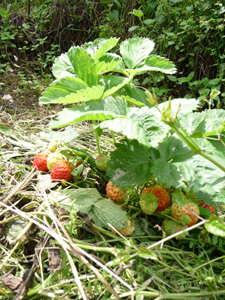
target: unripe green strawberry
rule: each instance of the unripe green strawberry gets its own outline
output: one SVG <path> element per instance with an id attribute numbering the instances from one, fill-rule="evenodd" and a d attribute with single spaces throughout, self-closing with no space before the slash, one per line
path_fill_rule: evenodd
<path id="1" fill-rule="evenodd" d="M 189 227 L 193 225 L 198 221 L 198 217 L 200 214 L 199 206 L 196 203 L 186 200 L 183 206 L 180 205 L 180 206 L 174 203 L 172 204 L 171 208 L 171 212 L 174 218 L 179 221 L 179 219 L 183 217 L 184 216 L 188 216 L 192 219 L 191 220 L 187 225 Z M 192 212 L 196 213 L 195 214 L 195 215 L 191 213 Z M 197 216 L 195 216 L 196 214 Z"/>
<path id="2" fill-rule="evenodd" d="M 158 201 L 158 205 L 157 210 L 161 211 L 167 208 L 170 202 L 170 198 L 168 193 L 167 190 L 166 190 L 159 185 L 154 186 L 156 187 L 150 188 L 145 188 L 142 193 L 142 194 L 147 193 L 151 193 L 157 197 Z"/>
<path id="3" fill-rule="evenodd" d="M 156 210 L 158 206 L 158 201 L 156 196 L 151 193 L 145 193 L 141 195 L 140 198 L 139 205 L 140 203 L 141 208 L 144 213 L 149 215 L 153 214 Z"/>
<path id="4" fill-rule="evenodd" d="M 58 148 L 62 146 L 62 142 L 59 140 L 54 140 L 50 142 L 47 148 L 50 152 L 55 152 Z"/>
<path id="5" fill-rule="evenodd" d="M 42 152 L 36 155 L 33 162 L 33 167 L 38 170 L 40 171 L 47 172 L 48 170 L 47 163 L 47 159 L 49 155 L 50 152 L 46 151 Z"/>
<path id="6" fill-rule="evenodd" d="M 132 220 L 128 220 L 128 226 L 119 230 L 117 228 L 117 231 L 123 235 L 125 236 L 130 235 L 132 234 L 135 229 L 134 221 Z M 115 231 L 112 232 L 116 234 L 117 232 Z"/>
<path id="7" fill-rule="evenodd" d="M 47 161 L 47 166 L 50 171 L 51 171 L 54 165 L 59 161 L 63 159 L 63 156 L 58 152 L 53 152 L 48 156 Z"/>
<path id="8" fill-rule="evenodd" d="M 167 219 L 165 219 L 162 224 L 162 228 L 164 232 L 165 232 L 167 236 L 169 236 L 176 233 L 181 231 L 187 228 L 187 226 L 179 224 L 179 223 L 173 220 Z M 184 239 L 187 235 L 187 232 L 183 232 L 178 236 L 176 236 L 176 239 L 180 240 Z"/>
<path id="9" fill-rule="evenodd" d="M 51 173 L 51 179 L 54 181 L 59 181 L 63 180 L 70 181 L 73 177 L 71 173 L 72 173 L 72 170 L 70 166 L 68 161 L 64 160 L 60 160 L 62 161 L 58 161 L 53 167 Z"/>
<path id="10" fill-rule="evenodd" d="M 102 154 L 98 156 L 95 160 L 96 165 L 99 170 L 104 171 L 108 171 L 106 170 L 110 167 L 107 164 L 110 159 L 107 155 Z"/>
<path id="11" fill-rule="evenodd" d="M 124 199 L 125 198 L 125 194 L 122 188 L 114 186 L 111 181 L 107 183 L 106 188 L 107 197 L 111 199 L 116 202 L 118 201 L 118 202 Z"/>

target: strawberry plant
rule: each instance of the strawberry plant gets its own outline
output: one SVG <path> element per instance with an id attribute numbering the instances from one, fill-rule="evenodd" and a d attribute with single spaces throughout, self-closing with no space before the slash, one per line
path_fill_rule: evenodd
<path id="1" fill-rule="evenodd" d="M 119 39 L 113 38 L 107 40 L 101 39 L 85 44 L 81 47 L 71 47 L 69 51 L 56 59 L 52 69 L 56 80 L 44 91 L 39 102 L 44 104 L 55 103 L 70 104 L 70 107 L 65 107 L 50 123 L 51 127 L 58 128 L 88 120 L 92 121 L 94 127 L 98 154 L 102 155 L 98 139 L 103 130 L 108 130 L 111 134 L 115 149 L 110 154 L 110 159 L 107 163 L 108 168 L 106 174 L 111 186 L 129 191 L 124 197 L 129 206 L 129 198 L 138 200 L 140 196 L 139 188 L 143 189 L 154 181 L 167 187 L 172 192 L 179 192 L 195 204 L 194 212 L 183 204 L 184 208 L 179 210 L 185 217 L 181 224 L 190 226 L 198 222 L 198 204 L 195 203 L 195 199 L 202 200 L 208 205 L 224 203 L 225 195 L 225 158 L 224 154 L 225 138 L 224 132 L 225 126 L 225 111 L 220 109 L 212 109 L 211 104 L 217 93 L 212 92 L 208 102 L 209 108 L 203 111 L 198 111 L 200 104 L 199 100 L 193 99 L 171 99 L 167 102 L 158 103 L 156 98 L 149 91 L 145 92 L 135 84 L 137 76 L 151 71 L 172 74 L 176 72 L 175 66 L 167 59 L 151 53 L 154 48 L 154 42 L 146 38 L 136 38 L 123 41 L 118 47 Z M 214 216 L 206 227 L 211 232 L 225 237 L 224 225 L 217 226 L 216 222 L 219 218 Z M 169 213 L 172 218 L 170 203 L 165 213 L 156 210 L 158 201 L 149 200 L 154 202 L 154 209 L 151 207 L 151 214 L 161 215 Z M 142 208 L 149 205 L 148 201 L 141 198 Z M 136 200 L 134 207 L 141 210 L 140 203 Z M 115 139 L 113 132 L 117 133 L 121 138 Z M 174 214 L 174 218 L 180 220 L 181 215 Z M 189 195 L 194 195 L 193 199 L 189 199 Z"/>

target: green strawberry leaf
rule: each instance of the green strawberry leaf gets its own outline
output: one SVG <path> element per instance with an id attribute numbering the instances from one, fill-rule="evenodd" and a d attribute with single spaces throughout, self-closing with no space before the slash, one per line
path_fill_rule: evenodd
<path id="1" fill-rule="evenodd" d="M 99 85 L 96 86 L 88 87 L 85 89 L 78 90 L 76 93 L 72 93 L 64 98 L 60 98 L 55 100 L 54 102 L 57 103 L 62 103 L 67 104 L 72 103 L 85 102 L 91 100 L 97 100 L 101 98 L 103 94 L 104 90 L 104 87 Z"/>
<path id="2" fill-rule="evenodd" d="M 170 127 L 163 123 L 160 119 L 160 115 L 154 108 L 150 109 L 147 107 L 137 108 L 129 108 L 127 111 L 127 118 L 117 118 L 112 120 L 108 120 L 101 123 L 100 126 L 102 129 L 106 129 L 112 130 L 118 133 L 122 133 L 124 135 L 129 139 L 136 139 L 141 144 L 149 148 L 150 146 L 157 147 L 159 142 L 160 142 L 165 138 L 169 131 Z"/>
<path id="3" fill-rule="evenodd" d="M 105 75 L 107 76 L 102 76 L 99 81 L 105 87 L 105 91 L 102 97 L 105 98 L 109 96 L 114 94 L 114 93 L 120 89 L 130 81 L 130 79 L 128 78 L 123 77 L 119 76 L 109 75 Z"/>
<path id="4" fill-rule="evenodd" d="M 111 228 L 108 224 L 108 223 L 112 225 L 115 228 L 119 230 L 128 226 L 128 218 L 125 211 L 123 211 L 121 207 L 117 205 L 110 199 L 103 199 L 94 203 L 93 208 L 93 213 L 92 217 L 94 221 L 98 224 L 99 222 L 103 225 L 100 226 L 103 227 L 107 228 L 111 230 Z"/>
<path id="5" fill-rule="evenodd" d="M 126 187 L 130 186 L 141 185 L 150 178 L 151 174 L 150 170 L 151 165 L 150 156 L 151 152 L 141 145 L 136 141 L 131 141 L 125 140 L 120 144 L 116 144 L 116 150 L 110 153 L 111 159 L 108 163 L 109 167 L 107 174 L 111 179 L 116 186 L 121 187 Z"/>
<path id="6" fill-rule="evenodd" d="M 18 218 L 12 221 L 13 222 L 8 223 L 7 229 L 6 240 L 10 243 L 12 243 L 24 229 L 27 223 L 26 220 L 25 220 L 21 218 Z"/>
<path id="7" fill-rule="evenodd" d="M 73 106 L 70 108 L 66 108 L 59 112 L 57 117 L 49 123 L 52 128 L 59 128 L 67 125 L 76 124 L 82 121 L 89 120 L 98 120 L 102 121 L 120 116 L 126 116 L 127 107 L 126 102 L 119 97 L 115 99 L 111 96 L 103 100 L 102 98 L 99 102 L 93 101 L 88 101 L 85 105 L 81 106 Z"/>
<path id="8" fill-rule="evenodd" d="M 225 190 L 223 190 L 225 189 L 221 190 L 221 192 L 217 194 L 213 197 L 213 203 L 215 203 L 219 205 L 224 204 L 225 204 Z M 211 204 L 210 202 L 209 204 Z"/>
<path id="9" fill-rule="evenodd" d="M 225 223 L 218 217 L 213 215 L 209 217 L 209 222 L 206 222 L 205 225 L 206 230 L 211 233 L 218 236 L 225 237 Z"/>
<path id="10" fill-rule="evenodd" d="M 152 56 L 147 57 L 145 61 L 136 67 L 140 72 L 147 71 L 159 71 L 166 74 L 173 74 L 177 72 L 175 65 L 167 59 L 166 58 L 155 55 L 150 55 Z"/>
<path id="11" fill-rule="evenodd" d="M 143 103 L 143 106 L 147 106 L 151 108 L 153 106 L 148 102 L 146 94 L 140 89 L 137 88 L 134 84 L 130 83 L 122 87 L 122 89 L 121 89 L 116 92 L 116 94 L 121 96 L 122 98 L 125 97 L 130 97 L 131 99 L 135 99 L 139 103 Z M 137 106 L 141 107 L 142 106 L 138 104 Z"/>
<path id="12" fill-rule="evenodd" d="M 56 58 L 53 65 L 52 70 L 53 75 L 58 79 L 59 79 L 70 76 L 75 76 L 77 75 L 75 70 L 74 69 L 68 56 L 66 52 L 65 54 L 61 54 L 60 56 Z"/>
<path id="13" fill-rule="evenodd" d="M 85 82 L 78 78 L 74 77 L 65 77 L 67 78 L 62 78 L 55 81 L 44 91 L 39 99 L 40 103 L 55 103 L 57 99 L 58 100 L 64 100 L 66 96 L 70 95 L 71 93 L 74 94 L 81 89 L 85 89 L 87 88 L 87 84 Z"/>
<path id="14" fill-rule="evenodd" d="M 128 39 L 124 41 L 120 44 L 120 52 L 125 62 L 125 63 L 129 69 L 132 69 L 142 61 L 147 58 L 154 48 L 154 42 L 146 38 L 135 38 L 131 39 Z"/>
<path id="15" fill-rule="evenodd" d="M 141 107 L 145 106 L 145 104 L 135 99 L 128 96 L 121 96 L 122 98 L 133 105 L 138 106 L 136 107 Z"/>
<path id="16" fill-rule="evenodd" d="M 62 141 L 65 143 L 69 143 L 73 141 L 78 137 L 78 133 L 75 128 L 69 126 L 64 129 L 66 130 L 60 131 L 51 131 L 47 133 L 44 133 L 44 138 L 50 142 L 51 141 L 57 140 Z"/>
<path id="17" fill-rule="evenodd" d="M 116 67 L 120 65 L 122 61 L 120 57 L 114 54 L 106 54 L 99 60 L 101 61 L 97 61 L 96 64 L 97 73 L 98 75 L 102 75 L 103 74 L 111 71 L 115 69 L 116 69 Z"/>
<path id="18" fill-rule="evenodd" d="M 85 82 L 86 82 L 89 87 L 96 86 L 98 83 L 98 79 L 95 61 L 93 59 L 90 54 L 87 53 L 84 49 L 77 47 L 73 47 L 71 48 L 70 48 L 67 54 L 72 65 L 77 75 Z"/>
<path id="19" fill-rule="evenodd" d="M 183 178 L 180 172 L 178 167 L 176 165 L 161 159 L 156 159 L 153 163 L 153 165 L 151 169 L 153 176 L 158 179 L 156 180 L 160 183 L 164 183 L 168 186 L 170 187 L 172 186 L 176 188 L 182 188 L 184 185 Z"/>
<path id="20" fill-rule="evenodd" d="M 187 225 L 192 221 L 191 217 L 187 215 L 185 215 L 181 216 L 178 220 L 178 223 L 185 226 L 186 225 Z"/>
<path id="21" fill-rule="evenodd" d="M 94 54 L 94 60 L 97 61 L 107 52 L 113 48 L 118 43 L 119 39 L 115 38 L 111 38 L 107 40 L 105 40 L 105 42 L 100 45 L 102 46 L 98 47 L 98 48 Z"/>
<path id="22" fill-rule="evenodd" d="M 138 256 L 143 258 L 146 259 L 158 260 L 158 259 L 157 255 L 150 250 L 143 247 L 139 247 L 139 251 L 137 253 Z"/>

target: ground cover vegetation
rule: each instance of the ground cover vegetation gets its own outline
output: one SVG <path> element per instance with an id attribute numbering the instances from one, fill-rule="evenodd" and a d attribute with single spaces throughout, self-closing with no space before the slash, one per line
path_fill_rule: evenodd
<path id="1" fill-rule="evenodd" d="M 224 5 L 219 1 L 108 1 L 24 1 L 2 1 L 0 25 L 1 29 L 0 50 L 1 75 L 0 172 L 1 186 L 0 237 L 1 241 L 0 280 L 0 299 L 181 299 L 224 299 L 224 245 L 225 229 L 224 216 L 225 182 L 224 131 L 225 125 L 224 96 Z"/>

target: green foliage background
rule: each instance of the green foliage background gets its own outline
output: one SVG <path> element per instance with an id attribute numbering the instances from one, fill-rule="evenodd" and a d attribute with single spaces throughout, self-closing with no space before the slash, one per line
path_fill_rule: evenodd
<path id="1" fill-rule="evenodd" d="M 202 100 L 209 95 L 211 88 L 220 89 L 221 95 L 216 100 L 222 108 L 225 95 L 224 90 L 224 68 L 225 64 L 224 43 L 224 17 L 225 7 L 221 1 L 213 0 L 196 1 L 192 0 L 146 0 L 132 1 L 128 0 L 120 1 L 116 0 L 84 1 L 74 0 L 70 1 L 52 0 L 23 0 L 19 1 L 13 0 L 8 1 L 4 0 L 1 5 L 0 12 L 0 63 L 2 67 L 1 73 L 12 63 L 23 64 L 26 70 L 30 68 L 40 72 L 49 71 L 56 56 L 67 51 L 73 45 L 77 46 L 100 37 L 108 38 L 113 37 L 120 38 L 120 41 L 134 37 L 147 37 L 156 43 L 155 53 L 166 57 L 175 63 L 178 71 L 176 76 L 152 73 L 148 79 L 144 76 L 140 79 L 140 83 L 151 90 L 154 89 L 158 97 L 165 99 L 169 96 L 178 97 L 198 97 Z"/>

